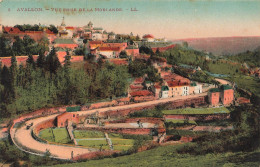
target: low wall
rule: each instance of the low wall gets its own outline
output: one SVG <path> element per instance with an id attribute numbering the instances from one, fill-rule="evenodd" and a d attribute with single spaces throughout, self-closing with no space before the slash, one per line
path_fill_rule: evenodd
<path id="1" fill-rule="evenodd" d="M 94 127 L 80 127 L 82 128 L 77 128 L 77 130 L 91 130 L 107 132 L 112 133 L 120 133 L 125 134 L 142 135 L 150 135 L 152 129 L 148 128 L 110 128 L 98 127 L 100 128 Z M 157 128 L 158 133 L 162 133 L 166 132 L 165 128 Z"/>
<path id="2" fill-rule="evenodd" d="M 36 135 L 39 135 L 39 133 L 41 130 L 53 127 L 55 127 L 55 118 L 53 119 L 51 119 L 40 123 L 35 126 L 33 130 Z"/>
<path id="3" fill-rule="evenodd" d="M 165 107 L 165 109 L 171 109 L 182 108 L 194 105 L 197 106 L 199 106 L 207 104 L 205 100 L 206 100 L 206 96 L 200 96 L 200 97 L 184 99 L 182 100 L 178 100 L 170 102 L 157 104 L 143 107 L 137 107 L 128 109 L 116 110 L 111 110 L 106 112 L 100 113 L 99 114 L 100 117 L 121 117 L 119 116 L 124 117 L 132 113 L 144 110 L 153 109 L 157 106 L 164 105 Z"/>
<path id="4" fill-rule="evenodd" d="M 197 114 L 199 115 L 191 114 L 180 114 L 178 115 L 164 115 L 164 119 L 168 120 L 169 119 L 182 119 L 186 120 L 185 119 L 198 121 L 199 120 L 204 121 L 215 120 L 219 120 L 228 119 L 230 118 L 230 114 Z"/>
<path id="5" fill-rule="evenodd" d="M 104 123 L 106 124 L 121 123 L 130 123 L 139 121 L 145 123 L 143 122 L 148 123 L 154 123 L 154 124 L 163 122 L 163 119 L 161 118 L 145 117 L 142 117 L 138 118 L 131 118 L 119 120 L 111 121 Z"/>

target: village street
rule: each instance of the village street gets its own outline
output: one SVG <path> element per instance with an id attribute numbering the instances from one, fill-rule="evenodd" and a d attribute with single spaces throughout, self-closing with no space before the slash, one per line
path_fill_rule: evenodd
<path id="1" fill-rule="evenodd" d="M 28 130 L 26 130 L 26 125 L 24 125 L 20 128 L 16 129 L 17 128 L 12 128 L 10 131 L 11 137 L 12 139 L 19 148 L 22 149 L 28 148 L 32 150 L 36 150 L 37 153 L 45 153 L 48 149 L 52 156 L 53 156 L 60 159 L 69 159 L 71 158 L 71 154 L 72 150 L 73 152 L 74 157 L 78 155 L 80 155 L 91 152 L 92 151 L 97 151 L 93 149 L 88 149 L 80 147 L 75 146 L 75 147 L 66 146 L 62 145 L 57 145 L 42 143 L 34 139 L 31 134 L 31 130 L 39 123 L 56 117 L 58 115 L 56 114 L 57 115 L 52 115 L 44 117 L 33 119 L 26 122 L 25 124 L 29 124 L 33 123 L 33 126 Z M 207 93 L 203 93 L 201 94 L 192 95 L 186 96 L 181 96 L 172 98 L 162 99 L 151 101 L 121 106 L 110 107 L 98 109 L 89 110 L 83 111 L 78 111 L 77 114 L 81 115 L 79 116 L 91 114 L 97 112 L 104 112 L 112 110 L 117 110 L 133 108 L 138 107 L 143 107 L 151 105 L 164 103 L 182 99 L 193 98 L 201 96 L 206 96 Z M 15 142 L 17 141 L 18 143 Z"/>

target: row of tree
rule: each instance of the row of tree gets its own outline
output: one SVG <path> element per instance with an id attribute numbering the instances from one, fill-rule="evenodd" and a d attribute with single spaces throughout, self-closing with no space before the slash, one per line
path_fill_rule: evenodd
<path id="1" fill-rule="evenodd" d="M 20 36 L 15 36 L 14 38 L 14 42 L 2 36 L 0 38 L 0 57 L 8 57 L 14 55 L 20 56 L 21 55 L 35 55 L 42 54 L 46 51 L 49 51 L 49 46 L 48 48 L 49 42 L 49 41 L 47 37 L 44 37 L 42 38 L 37 42 L 27 35 L 26 35 L 22 38 L 18 37 Z"/>
<path id="2" fill-rule="evenodd" d="M 0 113 L 1 117 L 10 117 L 24 112 L 28 112 L 39 108 L 58 105 L 79 104 L 83 104 L 100 99 L 109 98 L 115 96 L 120 96 L 125 95 L 128 85 L 128 81 L 129 75 L 127 67 L 117 66 L 109 64 L 105 62 L 100 63 L 85 61 L 84 68 L 72 68 L 69 54 L 65 58 L 64 66 L 62 66 L 56 54 L 55 47 L 50 52 L 46 57 L 41 53 L 35 63 L 33 57 L 29 56 L 25 67 L 21 65 L 18 68 L 16 57 L 12 56 L 11 65 L 9 68 L 5 66 L 0 69 Z"/>

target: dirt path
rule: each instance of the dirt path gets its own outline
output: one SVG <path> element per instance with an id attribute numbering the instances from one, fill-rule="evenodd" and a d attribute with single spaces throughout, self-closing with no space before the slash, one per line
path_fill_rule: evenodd
<path id="1" fill-rule="evenodd" d="M 39 123 L 56 117 L 57 115 L 58 114 L 54 115 L 48 116 L 42 118 L 38 118 L 27 121 L 25 124 L 29 124 L 33 123 L 33 126 L 28 130 L 26 130 L 26 126 L 24 125 L 20 128 L 19 129 L 13 128 L 10 130 L 11 138 L 20 149 L 27 150 L 25 149 L 35 150 L 30 152 L 33 153 L 45 153 L 48 149 L 52 156 L 62 159 L 71 159 L 72 152 L 73 150 L 73 154 L 74 158 L 75 156 L 91 152 L 92 151 L 96 151 L 96 149 L 89 149 L 75 146 L 75 147 L 64 146 L 60 145 L 55 145 L 43 143 L 37 141 L 33 138 L 31 134 L 31 130 Z M 208 94 L 206 93 L 201 93 L 203 94 L 199 94 L 187 96 L 183 96 L 158 100 L 132 104 L 123 106 L 109 107 L 105 108 L 82 111 L 77 112 L 80 116 L 95 113 L 96 111 L 100 112 L 104 112 L 112 110 L 119 110 L 132 108 L 139 107 L 143 107 L 151 105 L 158 104 L 184 99 L 197 97 L 201 96 L 205 96 Z"/>
<path id="2" fill-rule="evenodd" d="M 102 113 L 103 112 L 115 110 L 130 109 L 130 108 L 143 107 L 152 105 L 157 104 L 158 104 L 180 100 L 192 98 L 203 96 L 205 96 L 207 95 L 206 91 L 205 93 L 198 94 L 186 96 L 182 96 L 170 98 L 162 99 L 151 101 L 139 103 L 136 103 L 127 105 L 111 107 L 96 109 L 74 112 L 77 114 L 79 114 L 79 116 L 87 115 L 92 114 L 96 112 Z"/>
<path id="3" fill-rule="evenodd" d="M 34 127 L 39 123 L 52 118 L 56 117 L 58 115 L 52 115 L 47 117 L 39 118 L 27 121 L 26 124 L 27 124 L 33 123 L 34 126 L 33 126 L 28 130 L 27 130 L 25 125 L 18 129 L 14 128 L 11 131 L 11 137 L 16 139 L 14 140 L 19 142 L 15 143 L 24 149 L 28 148 L 31 150 L 35 150 L 32 152 L 39 153 L 45 153 L 48 149 L 52 156 L 62 159 L 71 159 L 72 150 L 73 151 L 74 158 L 75 156 L 91 152 L 91 150 L 86 148 L 74 147 L 58 145 L 55 145 L 43 143 L 37 141 L 32 137 L 31 132 L 32 128 Z"/>
<path id="4" fill-rule="evenodd" d="M 222 79 L 216 78 L 214 79 L 224 85 L 229 84 L 227 85 L 232 85 L 229 81 Z"/>

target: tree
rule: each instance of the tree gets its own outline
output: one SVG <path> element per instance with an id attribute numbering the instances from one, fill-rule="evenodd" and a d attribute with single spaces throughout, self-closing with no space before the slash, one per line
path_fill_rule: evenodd
<path id="1" fill-rule="evenodd" d="M 49 54 L 47 55 L 46 60 L 46 65 L 45 63 L 46 70 L 50 72 L 52 74 L 50 75 L 55 74 L 56 74 L 57 70 L 61 67 L 61 65 L 57 56 L 55 48 L 53 47 Z"/>
<path id="2" fill-rule="evenodd" d="M 11 58 L 11 63 L 10 70 L 11 78 L 10 76 L 11 80 L 11 91 L 10 89 L 11 93 L 11 96 L 15 99 L 17 95 L 16 87 L 17 83 L 17 63 L 16 56 L 13 55 Z"/>
<path id="3" fill-rule="evenodd" d="M 21 40 L 19 36 L 16 36 L 14 37 L 15 41 L 13 44 L 12 48 L 15 55 L 24 55 L 25 53 L 25 49 L 24 44 L 22 38 Z"/>
<path id="4" fill-rule="evenodd" d="M 124 50 L 120 52 L 119 57 L 122 58 L 127 58 L 128 57 L 126 51 Z"/>
<path id="5" fill-rule="evenodd" d="M 43 53 L 40 53 L 37 59 L 36 63 L 37 67 L 42 68 L 45 66 L 45 57 Z"/>
<path id="6" fill-rule="evenodd" d="M 31 66 L 34 70 L 36 66 L 36 64 L 35 63 L 32 55 L 29 55 L 26 61 L 26 66 Z"/>
<path id="7" fill-rule="evenodd" d="M 53 25 L 50 25 L 48 29 L 54 33 L 57 34 L 58 33 L 58 29 Z"/>
<path id="8" fill-rule="evenodd" d="M 10 44 L 9 46 L 10 41 L 2 36 L 0 38 L 0 57 L 6 57 L 10 56 L 11 52 Z"/>

